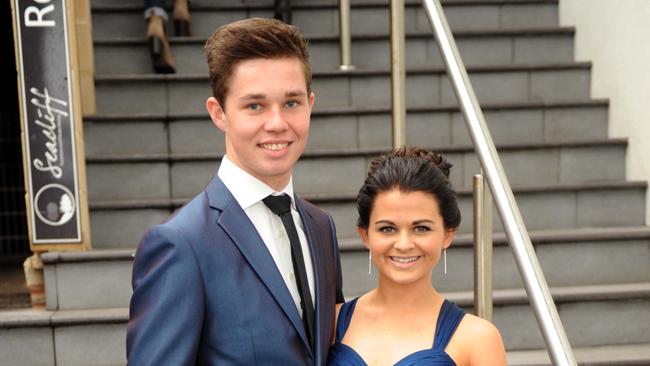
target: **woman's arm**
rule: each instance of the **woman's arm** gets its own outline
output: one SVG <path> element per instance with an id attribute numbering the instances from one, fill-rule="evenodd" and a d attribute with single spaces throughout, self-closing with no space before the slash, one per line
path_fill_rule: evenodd
<path id="1" fill-rule="evenodd" d="M 501 336 L 497 328 L 490 322 L 479 317 L 471 316 L 470 327 L 473 339 L 472 346 L 468 349 L 471 350 L 469 361 L 470 366 L 507 366 L 507 359 L 504 344 Z"/>
<path id="2" fill-rule="evenodd" d="M 459 366 L 507 366 L 506 354 L 503 342 L 498 330 L 493 324 L 481 318 L 470 314 L 466 314 L 457 329 L 446 349 L 446 351 Z"/>

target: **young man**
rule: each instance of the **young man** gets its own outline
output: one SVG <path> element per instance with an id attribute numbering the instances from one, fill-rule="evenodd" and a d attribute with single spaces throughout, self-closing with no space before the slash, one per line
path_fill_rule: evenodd
<path id="1" fill-rule="evenodd" d="M 133 289 L 127 339 L 127 357 L 131 365 L 324 365 L 333 334 L 335 303 L 342 303 L 340 264 L 334 226 L 329 215 L 293 194 L 291 173 L 306 144 L 314 95 L 310 90 L 311 74 L 306 43 L 295 27 L 271 19 L 249 19 L 222 26 L 210 37 L 205 46 L 213 92 L 206 105 L 214 124 L 225 133 L 226 152 L 217 174 L 205 189 L 166 222 L 151 229 L 143 239 L 136 254 L 133 272 Z M 274 206 L 276 201 L 284 201 L 286 210 L 280 213 Z"/>

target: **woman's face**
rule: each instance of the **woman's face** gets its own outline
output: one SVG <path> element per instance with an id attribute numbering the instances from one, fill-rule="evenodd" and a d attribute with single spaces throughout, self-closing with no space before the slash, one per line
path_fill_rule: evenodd
<path id="1" fill-rule="evenodd" d="M 440 213 L 438 202 L 435 196 L 427 192 L 417 191 L 406 193 L 395 189 L 379 193 L 376 197 L 370 214 L 369 225 L 368 229 L 358 228 L 359 233 L 364 243 L 369 249 L 372 255 L 372 259 L 379 272 L 380 279 L 399 284 L 409 284 L 420 281 L 430 282 L 431 272 L 439 260 L 443 249 L 447 248 L 451 243 L 455 234 L 455 229 L 448 230 L 444 228 L 443 218 Z"/>

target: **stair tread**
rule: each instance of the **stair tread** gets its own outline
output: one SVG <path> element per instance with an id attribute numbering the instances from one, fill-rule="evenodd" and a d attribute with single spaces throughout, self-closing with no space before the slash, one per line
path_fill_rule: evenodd
<path id="1" fill-rule="evenodd" d="M 623 299 L 638 298 L 646 298 L 650 297 L 650 282 L 641 282 L 639 283 L 631 283 L 596 285 L 569 286 L 559 287 L 551 287 L 550 290 L 555 302 L 567 302 L 590 301 Z M 514 289 L 496 289 L 493 291 L 494 295 L 494 302 L 496 306 L 519 304 L 529 304 L 528 297 L 524 288 L 518 288 Z M 473 302 L 473 291 L 463 291 L 461 292 L 450 292 L 445 294 L 448 298 L 452 299 L 461 306 L 472 306 Z"/>
<path id="2" fill-rule="evenodd" d="M 128 320 L 128 307 L 113 308 L 58 310 L 54 311 L 26 309 L 0 311 L 0 328 L 59 326 L 75 325 L 93 323 L 122 323 Z M 552 287 L 550 291 L 556 303 L 584 301 L 619 300 L 632 299 L 650 299 L 650 282 L 607 285 Z M 494 290 L 494 306 L 524 305 L 528 304 L 528 298 L 523 288 Z M 460 306 L 471 307 L 473 302 L 473 291 L 463 291 L 461 292 L 447 292 L 442 294 Z M 347 297 L 351 299 L 357 295 Z"/>
<path id="3" fill-rule="evenodd" d="M 650 363 L 650 344 L 627 344 L 623 345 L 611 345 L 584 347 L 573 347 L 574 354 L 579 364 L 593 366 L 600 365 L 605 366 L 624 365 L 628 366 L 635 365 L 646 365 Z M 550 361 L 547 351 L 543 350 L 520 350 L 508 352 L 508 364 L 512 366 L 535 366 L 550 365 Z"/>
<path id="4" fill-rule="evenodd" d="M 58 252 L 54 251 L 50 252 L 46 252 L 42 254 L 42 259 L 44 264 L 65 263 L 92 262 L 99 261 L 128 260 L 133 260 L 135 254 L 134 249 L 94 249 L 89 251 L 77 252 L 72 251 Z"/>
<path id="5" fill-rule="evenodd" d="M 85 309 L 65 310 L 58 310 L 54 311 L 48 310 L 23 309 L 15 310 L 0 311 L 0 328 L 58 326 L 75 325 L 93 323 L 118 323 L 127 322 L 129 311 L 128 307 L 121 307 L 119 308 Z"/>
<path id="6" fill-rule="evenodd" d="M 460 6 L 483 5 L 498 5 L 511 4 L 515 5 L 528 4 L 557 4 L 559 0 L 441 0 L 442 6 Z M 216 4 L 212 5 L 200 4 L 190 6 L 192 11 L 211 10 L 232 10 L 255 9 L 271 9 L 273 5 L 269 2 L 264 2 L 246 1 L 246 4 L 233 2 L 227 4 Z M 144 11 L 144 6 L 140 4 L 97 4 L 91 6 L 92 12 L 138 11 Z M 291 6 L 293 9 L 332 8 L 338 9 L 338 2 L 333 0 L 311 0 L 306 3 L 297 3 Z M 387 5 L 387 1 L 366 1 L 359 3 L 351 1 L 351 8 L 361 8 L 384 7 Z M 404 2 L 407 7 L 412 7 L 421 6 L 421 1 L 417 0 L 405 0 Z"/>
<path id="7" fill-rule="evenodd" d="M 558 35 L 573 36 L 575 33 L 575 27 L 567 26 L 559 26 L 555 27 L 514 28 L 502 29 L 483 29 L 485 30 L 462 29 L 454 30 L 453 34 L 456 39 L 463 38 L 511 37 L 514 36 L 531 36 Z M 117 36 L 108 38 L 94 38 L 93 43 L 97 45 L 125 45 L 146 44 L 146 37 Z M 207 41 L 207 37 L 178 37 L 170 36 L 169 41 L 171 45 L 180 44 L 192 44 L 203 45 Z M 356 33 L 351 36 L 352 40 L 384 40 L 388 41 L 390 36 L 388 33 Z M 334 33 L 324 34 L 316 34 L 306 35 L 310 42 L 339 42 L 340 38 L 338 34 Z M 428 31 L 407 31 L 405 34 L 406 39 L 429 38 L 433 37 L 432 33 Z"/>
<path id="8" fill-rule="evenodd" d="M 588 107 L 606 107 L 610 104 L 608 99 L 593 99 L 584 101 L 544 101 L 508 103 L 486 103 L 481 105 L 482 111 L 520 109 L 557 108 Z M 178 120 L 195 119 L 202 119 L 207 120 L 211 117 L 206 113 L 179 113 L 171 112 L 166 113 L 118 114 L 113 115 L 107 114 L 88 115 L 84 116 L 84 121 L 101 122 L 127 121 L 136 120 L 139 122 L 144 121 Z M 312 113 L 313 117 L 334 115 L 351 114 L 390 114 L 390 108 L 386 107 L 369 107 L 351 106 L 329 107 L 320 107 L 316 106 Z M 407 108 L 407 113 L 413 113 L 447 111 L 461 111 L 458 105 L 423 107 L 413 107 Z"/>
<path id="9" fill-rule="evenodd" d="M 626 240 L 650 239 L 650 226 L 629 226 L 631 227 L 591 228 L 578 228 L 537 230 L 529 231 L 529 237 L 534 245 L 552 244 L 560 242 L 593 241 Z M 339 248 L 344 251 L 367 250 L 359 238 L 344 238 L 338 240 Z M 473 246 L 473 234 L 457 234 L 453 243 L 453 247 L 469 247 Z M 500 232 L 492 234 L 493 244 L 496 246 L 503 246 L 509 244 L 505 233 Z"/>
<path id="10" fill-rule="evenodd" d="M 512 187 L 515 193 L 534 193 L 591 190 L 614 189 L 630 189 L 647 188 L 648 181 L 604 181 L 602 182 L 562 183 L 539 186 L 530 186 Z M 190 198 L 163 198 L 159 199 L 127 200 L 96 200 L 90 202 L 90 208 L 103 210 L 112 209 L 158 208 L 170 208 L 179 207 L 188 202 Z M 355 200 L 357 192 L 350 192 L 346 194 L 342 193 L 331 194 L 333 193 L 308 194 L 301 196 L 306 199 L 317 203 L 322 202 L 351 202 Z M 472 195 L 471 189 L 457 189 L 457 193 L 461 196 Z"/>
<path id="11" fill-rule="evenodd" d="M 628 299 L 650 298 L 650 282 L 640 282 L 636 283 L 630 283 L 599 285 L 563 286 L 550 287 L 549 289 L 553 298 L 556 303 L 611 300 Z M 493 290 L 493 301 L 495 306 L 521 305 L 525 305 L 529 304 L 528 297 L 524 288 L 515 288 L 511 289 L 497 289 Z M 473 306 L 473 291 L 442 292 L 443 296 L 460 306 L 467 307 Z M 350 300 L 360 295 L 359 293 L 346 297 L 346 300 Z"/>
<path id="12" fill-rule="evenodd" d="M 550 229 L 529 231 L 531 242 L 536 245 L 573 241 L 589 241 L 628 240 L 650 239 L 650 226 L 628 226 L 630 227 L 590 228 Z M 43 262 L 47 264 L 123 260 L 133 260 L 135 253 L 135 247 L 130 249 L 95 249 L 83 252 L 47 252 L 42 255 Z M 358 238 L 342 238 L 338 240 L 340 250 L 344 252 L 366 249 Z M 458 234 L 454 240 L 453 246 L 472 246 L 473 234 Z M 507 239 L 504 233 L 493 233 L 493 241 L 495 245 L 507 245 Z"/>
<path id="13" fill-rule="evenodd" d="M 474 66 L 467 67 L 467 73 L 509 72 L 526 71 L 580 70 L 585 69 L 590 70 L 592 66 L 592 62 L 571 62 L 567 63 L 530 64 L 514 65 L 504 65 Z M 203 81 L 208 82 L 209 77 L 206 72 L 201 74 L 122 74 L 96 75 L 95 78 L 96 83 L 136 81 L 162 81 L 173 82 L 196 81 Z M 349 77 L 378 76 L 389 76 L 391 72 L 390 69 L 378 68 L 376 69 L 357 69 L 349 71 L 344 71 L 338 70 L 314 72 L 313 78 L 324 77 L 345 76 Z M 426 74 L 446 74 L 446 69 L 443 67 L 428 67 L 409 68 L 406 72 L 407 75 Z"/>
<path id="14" fill-rule="evenodd" d="M 171 154 L 142 154 L 86 156 L 87 163 L 118 163 L 141 162 L 158 162 L 171 161 L 175 162 L 186 161 L 211 161 L 220 160 L 224 155 L 223 151 L 213 153 Z M 534 150 L 560 148 L 598 147 L 609 146 L 627 146 L 628 138 L 610 138 L 606 139 L 601 139 L 578 141 L 557 142 L 519 143 L 497 144 L 498 151 L 528 150 Z M 320 150 L 310 150 L 303 153 L 301 159 L 349 157 L 354 157 L 365 156 L 367 157 L 379 155 L 389 150 L 387 149 L 377 148 L 373 149 L 355 148 L 348 149 Z M 474 147 L 465 145 L 451 146 L 444 146 L 436 145 L 436 150 L 442 153 L 464 153 L 474 151 Z"/>

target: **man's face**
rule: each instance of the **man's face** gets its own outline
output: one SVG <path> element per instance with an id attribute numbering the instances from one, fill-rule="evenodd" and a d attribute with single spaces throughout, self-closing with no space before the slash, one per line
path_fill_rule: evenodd
<path id="1" fill-rule="evenodd" d="M 307 141 L 311 110 L 314 102 L 314 93 L 308 94 L 302 66 L 298 58 L 266 59 L 258 58 L 239 62 L 234 68 L 230 87 L 222 107 L 214 97 L 208 98 L 206 105 L 214 122 L 226 135 L 226 153 L 231 161 L 239 167 L 276 190 L 284 189 L 289 180 L 293 166 L 304 150 Z"/>

